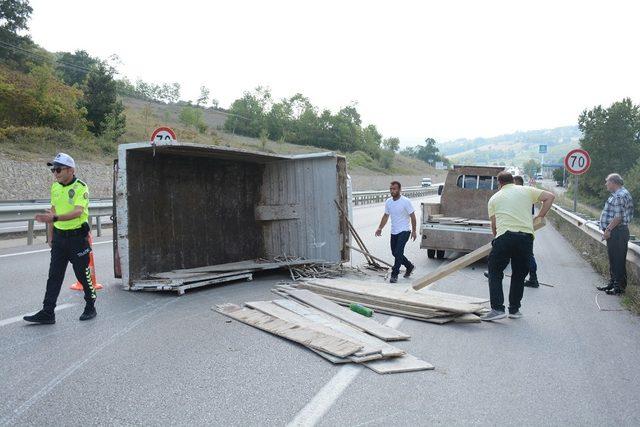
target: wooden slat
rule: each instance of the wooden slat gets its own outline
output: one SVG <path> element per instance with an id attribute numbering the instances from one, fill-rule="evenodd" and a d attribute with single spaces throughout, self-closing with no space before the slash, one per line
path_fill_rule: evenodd
<path id="1" fill-rule="evenodd" d="M 419 290 L 457 271 L 486 257 L 490 254 L 492 247 L 491 242 L 475 250 L 435 270 L 422 277 L 415 279 L 412 283 L 413 290 Z M 541 228 L 545 225 L 545 220 L 541 221 L 537 221 L 534 224 L 534 230 L 537 230 Z"/>
<path id="2" fill-rule="evenodd" d="M 381 348 L 367 345 L 367 344 L 357 340 L 341 331 L 337 328 L 333 328 L 327 324 L 320 323 L 317 319 L 311 320 L 278 305 L 271 301 L 254 301 L 244 303 L 248 306 L 269 315 L 311 330 L 314 330 L 347 341 L 349 341 L 361 347 L 354 355 L 360 357 L 381 353 Z"/>
<path id="3" fill-rule="evenodd" d="M 410 372 L 424 370 L 433 370 L 434 366 L 429 363 L 419 359 L 411 355 L 406 355 L 402 357 L 364 363 L 366 366 L 379 374 Z"/>
<path id="4" fill-rule="evenodd" d="M 472 304 L 455 301 L 447 300 L 431 295 L 415 292 L 410 287 L 406 290 L 399 289 L 388 285 L 371 285 L 366 282 L 357 283 L 354 281 L 344 281 L 337 279 L 312 279 L 307 282 L 321 286 L 326 288 L 339 290 L 347 290 L 353 293 L 368 296 L 373 296 L 387 301 L 399 303 L 405 303 L 455 313 L 472 313 L 478 310 L 478 307 Z"/>
<path id="5" fill-rule="evenodd" d="M 310 264 L 321 264 L 326 262 L 322 260 L 315 259 L 313 260 L 293 260 L 284 262 L 258 262 L 254 260 L 246 260 L 237 262 L 208 266 L 200 267 L 189 269 L 173 270 L 172 273 L 182 274 L 183 273 L 204 273 L 227 272 L 231 272 L 243 270 L 256 271 L 275 269 L 291 266 Z M 157 273 L 161 275 L 165 273 Z"/>
<path id="6" fill-rule="evenodd" d="M 289 288 L 284 291 L 292 297 L 343 321 L 361 329 L 366 332 L 374 336 L 386 341 L 404 340 L 409 339 L 409 335 L 382 324 L 372 319 L 368 318 L 344 308 L 333 302 L 319 295 L 307 290 Z"/>
<path id="7" fill-rule="evenodd" d="M 284 300 L 273 300 L 274 303 L 310 320 L 321 324 L 344 334 L 354 341 L 379 350 L 382 357 L 397 357 L 405 354 L 405 352 L 389 344 L 358 329 L 312 307 L 304 306 L 294 300 L 286 299 Z M 354 356 L 358 356 L 357 352 Z"/>
<path id="8" fill-rule="evenodd" d="M 303 210 L 302 206 L 294 204 L 287 204 L 285 205 L 260 205 L 255 207 L 255 219 L 258 221 L 271 221 L 295 219 L 299 219 Z"/>
<path id="9" fill-rule="evenodd" d="M 339 357 L 346 357 L 355 353 L 361 349 L 361 346 L 349 341 L 325 334 L 316 330 L 300 327 L 300 325 L 285 321 L 250 308 L 243 308 L 233 304 L 224 304 L 216 307 L 216 311 L 241 322 L 301 344 Z"/>
<path id="10" fill-rule="evenodd" d="M 437 291 L 430 289 L 426 290 L 421 290 L 420 293 L 432 294 L 439 297 L 454 300 L 468 303 L 473 304 L 484 304 L 489 302 L 489 298 L 481 298 L 443 292 Z"/>

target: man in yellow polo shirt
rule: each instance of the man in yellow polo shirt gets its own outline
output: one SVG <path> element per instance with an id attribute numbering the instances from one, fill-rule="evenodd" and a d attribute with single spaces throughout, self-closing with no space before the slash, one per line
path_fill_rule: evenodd
<path id="1" fill-rule="evenodd" d="M 524 280 L 529 271 L 530 256 L 532 256 L 534 232 L 533 223 L 535 219 L 544 217 L 552 205 L 555 197 L 552 193 L 532 187 L 515 186 L 513 175 L 507 172 L 500 172 L 497 177 L 499 186 L 499 191 L 491 197 L 488 203 L 488 211 L 494 238 L 488 264 L 491 311 L 481 318 L 486 321 L 498 320 L 506 317 L 502 284 L 503 271 L 511 261 L 512 273 L 509 296 L 509 318 L 522 318 L 520 310 L 521 302 L 524 290 Z M 542 202 L 542 206 L 536 218 L 532 221 L 531 212 L 531 205 L 538 202 Z"/>
<path id="2" fill-rule="evenodd" d="M 52 162 L 47 163 L 55 177 L 55 181 L 51 188 L 51 211 L 44 214 L 39 214 L 34 217 L 37 221 L 49 224 L 49 244 L 51 248 L 51 259 L 47 284 L 42 310 L 33 315 L 24 317 L 25 321 L 44 324 L 55 324 L 55 307 L 68 263 L 72 264 L 77 279 L 83 286 L 86 305 L 84 311 L 80 317 L 82 321 L 91 319 L 96 316 L 95 304 L 96 294 L 92 281 L 89 266 L 89 256 L 91 249 L 88 240 L 89 227 L 88 222 L 89 191 L 87 185 L 75 176 L 75 162 L 72 157 L 64 153 L 58 153 Z"/>

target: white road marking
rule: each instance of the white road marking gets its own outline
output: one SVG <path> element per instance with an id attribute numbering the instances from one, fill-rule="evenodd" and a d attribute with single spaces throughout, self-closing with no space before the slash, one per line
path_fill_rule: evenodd
<path id="1" fill-rule="evenodd" d="M 306 426 L 310 427 L 315 426 L 328 411 L 347 388 L 358 376 L 365 369 L 363 366 L 355 364 L 346 364 L 327 382 L 311 400 L 296 416 L 287 426 L 291 427 Z M 384 325 L 394 328 L 396 328 L 404 321 L 403 317 L 391 316 Z M 427 289 L 435 284 L 431 284 L 424 288 Z"/>
<path id="2" fill-rule="evenodd" d="M 114 342 L 120 337 L 124 335 L 155 314 L 168 305 L 178 301 L 174 299 L 158 306 L 149 312 L 143 315 L 131 323 L 126 327 L 112 335 L 93 350 L 88 353 L 86 357 L 74 363 L 58 375 L 51 380 L 41 389 L 31 397 L 0 420 L 0 426 L 14 424 L 15 419 L 28 410 L 34 404 L 50 392 L 59 384 L 86 364 L 103 350 Z"/>
<path id="3" fill-rule="evenodd" d="M 330 381 L 326 383 L 312 399 L 296 416 L 287 426 L 314 426 L 326 413 L 333 405 L 346 389 L 357 377 L 364 369 L 363 366 L 355 364 L 347 364 L 342 367 Z M 388 320 L 385 325 L 394 328 L 398 327 L 404 318 L 392 316 Z"/>
<path id="4" fill-rule="evenodd" d="M 50 251 L 50 248 L 46 249 L 43 249 L 39 250 L 31 251 L 16 253 L 1 255 L 0 254 L 0 258 L 10 257 L 29 254 L 37 253 L 46 252 Z M 114 241 L 112 240 L 107 240 L 109 241 L 94 242 L 93 244 L 94 246 L 102 244 L 112 243 Z"/>
<path id="5" fill-rule="evenodd" d="M 24 316 L 28 314 L 23 314 L 21 315 L 2 320 L 0 320 L 0 327 L 20 321 L 22 321 Z M 70 307 L 78 305 L 78 303 L 69 303 L 65 304 L 62 304 L 57 306 L 55 309 L 56 312 Z"/>

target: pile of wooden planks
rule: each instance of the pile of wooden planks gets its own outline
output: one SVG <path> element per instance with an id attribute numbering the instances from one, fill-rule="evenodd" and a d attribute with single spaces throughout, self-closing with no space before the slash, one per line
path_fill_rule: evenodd
<path id="1" fill-rule="evenodd" d="M 451 322 L 462 323 L 471 323 L 480 322 L 480 315 L 488 310 L 484 306 L 488 299 L 471 297 L 428 290 L 419 291 L 389 285 L 388 283 L 339 279 L 311 279 L 295 284 L 296 288 L 309 290 L 326 298 L 343 305 L 358 303 L 379 312 L 433 323 L 442 324 Z"/>
<path id="2" fill-rule="evenodd" d="M 267 301 L 246 302 L 244 307 L 233 304 L 225 304 L 214 307 L 217 312 L 243 323 L 303 345 L 334 364 L 350 363 L 359 363 L 380 374 L 407 372 L 434 369 L 433 365 L 419 359 L 392 345 L 388 341 L 406 340 L 410 336 L 397 330 L 355 313 L 307 290 L 297 289 L 287 286 L 281 286 L 273 291 L 286 298 Z"/>
<path id="3" fill-rule="evenodd" d="M 282 268 L 296 268 L 304 270 L 312 268 L 316 270 L 325 271 L 327 263 L 320 260 L 308 260 L 297 258 L 286 257 L 273 260 L 250 260 L 186 269 L 181 269 L 149 274 L 148 279 L 138 280 L 133 283 L 131 290 L 177 291 L 179 296 L 184 294 L 186 290 L 194 288 L 232 281 L 245 280 L 251 281 L 253 277 L 252 273 L 257 272 Z M 322 274 L 326 277 L 331 277 L 331 274 Z"/>

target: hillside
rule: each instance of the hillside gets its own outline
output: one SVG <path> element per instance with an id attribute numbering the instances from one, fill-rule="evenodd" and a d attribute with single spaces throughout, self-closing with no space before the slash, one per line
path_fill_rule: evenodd
<path id="1" fill-rule="evenodd" d="M 546 161 L 555 162 L 566 154 L 570 149 L 578 147 L 581 134 L 576 125 L 558 128 L 528 131 L 502 135 L 488 138 L 460 139 L 439 144 L 440 149 L 452 162 L 470 164 L 491 164 L 520 165 L 530 159 L 540 159 L 538 148 L 540 144 L 548 144 L 548 152 L 545 156 Z"/>
<path id="2" fill-rule="evenodd" d="M 47 198 L 52 177 L 45 164 L 56 152 L 63 151 L 75 157 L 79 164 L 78 173 L 90 185 L 92 197 L 111 197 L 112 179 L 112 161 L 116 157 L 115 146 L 111 146 L 87 133 L 79 136 L 71 132 L 54 130 L 47 128 L 9 128 L 0 129 L 0 200 L 15 199 Z M 123 98 L 127 120 L 126 132 L 121 142 L 136 142 L 148 140 L 153 129 L 162 125 L 171 126 L 176 132 L 179 140 L 207 144 L 213 144 L 252 150 L 263 150 L 270 153 L 291 154 L 327 151 L 317 147 L 267 141 L 264 147 L 259 139 L 233 135 L 219 130 L 226 119 L 225 113 L 211 109 L 203 109 L 203 118 L 209 129 L 203 134 L 180 124 L 178 119 L 181 106 Z M 407 186 L 418 185 L 423 176 L 433 177 L 435 183 L 444 177 L 444 172 L 435 170 L 422 161 L 396 154 L 392 170 L 383 170 L 362 152 L 346 153 L 349 173 L 352 177 L 354 190 L 386 189 L 390 180 L 397 179 Z M 19 187 L 14 182 L 22 182 Z"/>

